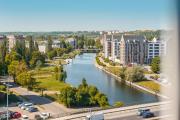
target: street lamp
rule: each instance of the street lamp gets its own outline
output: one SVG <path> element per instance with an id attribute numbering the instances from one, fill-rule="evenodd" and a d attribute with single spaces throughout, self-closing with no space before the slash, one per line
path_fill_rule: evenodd
<path id="1" fill-rule="evenodd" d="M 8 101 L 9 103 L 8 98 L 9 88 L 8 83 L 9 85 L 9 76 L 7 79 L 7 85 L 6 83 L 7 88 L 6 86 L 7 98 L 7 120 L 8 120 L 9 115 L 8 108 Z M 4 75 L 5 75 L 5 74 L 4 73 Z"/>
<path id="2" fill-rule="evenodd" d="M 7 111 L 7 120 L 8 120 L 9 115 L 8 114 L 9 114 L 8 109 L 8 101 L 9 103 L 8 98 L 9 86 L 8 87 L 9 78 L 10 77 L 8 77 L 6 85 L 6 92 L 7 98 L 6 96 L 7 102 L 6 100 L 7 104 L 6 107 Z M 3 69 L 4 77 L 5 75 L 5 71 Z"/>

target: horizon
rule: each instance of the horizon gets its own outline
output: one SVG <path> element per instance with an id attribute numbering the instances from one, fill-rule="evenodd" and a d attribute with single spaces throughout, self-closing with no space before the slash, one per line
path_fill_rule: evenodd
<path id="1" fill-rule="evenodd" d="M 99 1 L 93 0 L 81 1 L 83 0 L 77 0 L 74 2 L 71 0 L 63 0 L 59 1 L 57 0 L 51 1 L 47 0 L 43 0 L 38 1 L 34 0 L 28 1 L 19 0 L 19 2 L 8 0 L 2 0 L 0 6 L 0 13 L 2 18 L 0 24 L 0 32 L 38 32 L 61 31 L 108 31 L 117 30 L 122 31 L 149 30 L 168 29 L 169 27 L 171 12 L 172 4 L 170 4 L 170 0 L 157 0 L 159 1 L 153 0 L 149 1 L 139 0 L 134 1 L 126 0 L 103 0 L 103 2 L 100 0 Z"/>

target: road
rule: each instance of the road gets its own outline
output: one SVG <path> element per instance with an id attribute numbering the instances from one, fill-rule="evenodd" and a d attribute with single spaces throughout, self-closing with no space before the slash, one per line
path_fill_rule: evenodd
<path id="1" fill-rule="evenodd" d="M 160 115 L 160 111 L 162 112 L 166 111 L 167 114 L 169 109 L 166 107 L 162 107 L 165 106 L 163 105 L 168 103 L 158 104 L 160 103 L 149 103 L 147 104 L 137 105 L 125 107 L 112 109 L 106 110 L 99 111 L 105 114 L 104 115 L 105 120 L 143 120 L 143 118 L 139 116 L 137 116 L 137 112 L 138 108 L 143 107 L 148 108 L 153 112 L 155 113 L 155 117 L 158 117 L 162 115 Z M 84 120 L 85 116 L 90 114 L 92 113 L 80 113 L 82 114 L 77 114 L 68 116 L 55 119 L 53 120 Z"/>
<path id="2" fill-rule="evenodd" d="M 62 105 L 52 101 L 44 97 L 41 97 L 40 94 L 35 92 L 29 91 L 25 88 L 23 88 L 19 86 L 12 82 L 12 80 L 8 80 L 10 81 L 9 84 L 13 86 L 9 88 L 9 90 L 14 92 L 19 95 L 20 95 L 24 98 L 28 100 L 28 101 L 33 103 L 37 105 L 45 112 L 48 112 L 55 115 L 59 114 L 62 115 L 68 112 L 72 112 L 73 110 L 74 109 L 69 109 Z M 1 77 L 1 82 L 3 82 L 7 81 L 8 78 L 6 77 L 2 78 Z"/>

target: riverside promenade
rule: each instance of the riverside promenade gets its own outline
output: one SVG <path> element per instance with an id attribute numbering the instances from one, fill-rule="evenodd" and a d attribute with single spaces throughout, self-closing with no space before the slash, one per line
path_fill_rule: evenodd
<path id="1" fill-rule="evenodd" d="M 168 99 L 168 97 L 159 93 L 155 92 L 151 90 L 141 86 L 129 81 L 125 81 L 125 84 L 140 90 L 146 91 L 147 92 L 158 96 L 162 98 Z M 119 80 L 117 81 L 122 82 L 121 79 L 121 78 L 114 74 L 108 71 L 102 66 L 99 65 L 96 61 L 95 59 L 95 63 L 94 63 L 96 67 L 107 73 L 111 75 L 115 78 L 117 79 L 115 80 Z"/>

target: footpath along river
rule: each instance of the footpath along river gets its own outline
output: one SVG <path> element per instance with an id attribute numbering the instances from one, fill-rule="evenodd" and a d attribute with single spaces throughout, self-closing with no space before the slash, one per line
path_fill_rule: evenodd
<path id="1" fill-rule="evenodd" d="M 121 101 L 125 103 L 125 105 L 131 105 L 145 103 L 153 102 L 157 102 L 158 101 L 158 97 L 154 95 L 136 89 L 120 83 L 112 76 L 106 73 L 99 69 L 94 65 L 95 61 L 96 54 L 94 53 L 84 53 L 80 55 L 78 55 L 73 59 L 71 63 L 64 66 L 65 69 L 67 73 L 67 77 L 66 82 L 76 87 L 80 84 L 83 78 L 85 78 L 86 79 L 88 84 L 96 86 L 101 92 L 107 95 L 109 102 L 112 106 L 116 101 Z"/>

